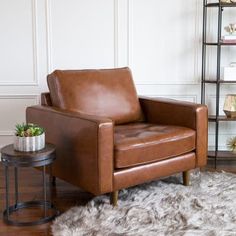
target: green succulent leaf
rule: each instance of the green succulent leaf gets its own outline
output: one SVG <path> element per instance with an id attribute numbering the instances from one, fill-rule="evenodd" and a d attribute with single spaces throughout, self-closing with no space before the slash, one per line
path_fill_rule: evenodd
<path id="1" fill-rule="evenodd" d="M 44 133 L 44 129 L 36 124 L 30 123 L 27 124 L 23 123 L 21 124 L 16 124 L 15 129 L 15 135 L 21 137 L 29 137 L 38 136 Z"/>

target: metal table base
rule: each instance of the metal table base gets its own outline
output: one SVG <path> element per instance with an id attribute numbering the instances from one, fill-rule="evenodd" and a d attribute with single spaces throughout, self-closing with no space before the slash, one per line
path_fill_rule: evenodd
<path id="1" fill-rule="evenodd" d="M 36 153 L 32 154 L 21 153 L 17 153 L 14 155 L 8 155 L 8 152 L 12 151 L 12 146 L 6 146 L 6 152 L 3 148 L 2 155 L 2 162 L 5 167 L 5 176 L 6 198 L 6 208 L 3 213 L 3 219 L 6 224 L 17 226 L 31 226 L 46 223 L 50 221 L 60 214 L 56 207 L 52 203 L 52 181 L 49 181 L 50 202 L 47 198 L 46 170 L 46 166 L 49 166 L 49 171 L 50 179 L 52 179 L 52 164 L 55 159 L 54 148 L 48 145 L 47 155 L 41 155 L 41 153 Z M 42 179 L 43 195 L 43 199 L 37 201 L 19 202 L 18 183 L 18 167 L 39 167 L 42 166 Z M 43 209 L 42 217 L 36 220 L 32 221 L 23 221 L 13 220 L 10 216 L 14 213 L 19 211 L 23 209 L 28 209 L 31 208 L 38 208 Z M 10 166 L 14 167 L 14 174 L 15 200 L 14 205 L 9 206 L 9 168 Z M 38 159 L 34 156 L 38 154 Z M 17 156 L 18 154 L 23 156 Z"/>
<path id="2" fill-rule="evenodd" d="M 5 223 L 10 225 L 17 226 L 32 226 L 42 224 L 49 222 L 59 215 L 59 211 L 49 202 L 41 201 L 27 201 L 29 202 L 24 202 L 8 207 L 3 213 L 3 219 Z M 46 210 L 50 210 L 51 209 L 55 212 L 51 215 L 46 216 L 48 215 L 41 216 L 43 217 L 39 219 L 34 221 L 26 221 L 28 222 L 22 221 L 23 222 L 19 221 L 11 220 L 10 217 L 11 214 L 22 209 L 39 207 L 40 208 L 45 208 L 45 204 L 46 206 Z"/>

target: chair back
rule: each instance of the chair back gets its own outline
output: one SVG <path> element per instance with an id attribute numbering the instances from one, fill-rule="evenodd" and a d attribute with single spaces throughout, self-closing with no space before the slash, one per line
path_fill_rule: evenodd
<path id="1" fill-rule="evenodd" d="M 48 84 L 52 105 L 59 108 L 83 113 L 93 115 L 105 117 L 112 119 L 116 124 L 120 124 L 142 120 L 142 113 L 131 72 L 129 68 L 119 68 L 115 69 L 87 70 L 57 70 L 55 71 L 47 77 Z"/>

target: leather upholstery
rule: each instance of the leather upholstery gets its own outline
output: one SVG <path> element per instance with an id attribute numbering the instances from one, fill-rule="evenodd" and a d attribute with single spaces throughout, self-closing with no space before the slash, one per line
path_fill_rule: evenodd
<path id="1" fill-rule="evenodd" d="M 177 158 L 172 158 L 152 163 L 138 166 L 130 168 L 121 169 L 114 171 L 114 176 L 113 191 L 147 182 L 156 179 L 174 174 L 180 172 L 190 170 L 195 168 L 195 164 L 196 160 L 194 151 L 183 155 L 175 157 Z"/>
<path id="2" fill-rule="evenodd" d="M 57 70 L 48 76 L 48 84 L 51 96 L 53 106 L 71 111 L 82 112 L 86 114 L 90 114 L 110 118 L 117 124 L 119 124 L 136 121 L 142 119 L 142 114 L 135 88 L 132 79 L 131 71 L 127 68 L 123 68 L 121 69 L 114 69 L 92 70 L 63 71 Z"/>
<path id="3" fill-rule="evenodd" d="M 52 101 L 51 100 L 50 93 L 42 93 L 41 96 L 41 104 L 45 106 L 52 106 Z"/>
<path id="4" fill-rule="evenodd" d="M 50 92 L 42 94 L 42 106 L 35 106 L 27 108 L 26 115 L 27 121 L 39 124 L 46 129 L 46 141 L 55 144 L 57 148 L 57 158 L 53 166 L 53 175 L 97 195 L 117 190 L 135 185 L 161 177 L 203 166 L 206 164 L 208 127 L 207 107 L 202 105 L 166 99 L 142 98 L 138 101 L 129 69 L 121 68 L 122 69 L 104 70 L 62 71 L 56 71 L 48 77 Z M 140 122 L 142 115 L 144 119 Z"/>
<path id="5" fill-rule="evenodd" d="M 208 137 L 208 110 L 206 105 L 195 104 L 193 103 L 173 100 L 171 99 L 140 97 L 140 103 L 144 113 L 146 117 L 147 122 L 166 125 L 175 125 L 190 128 L 197 131 L 196 134 L 196 167 L 202 167 L 206 165 L 207 161 Z"/>
<path id="6" fill-rule="evenodd" d="M 36 106 L 26 108 L 26 121 L 38 124 L 45 128 L 46 137 L 46 141 L 56 145 L 56 160 L 53 164 L 53 175 L 58 177 L 70 183 L 81 187 L 92 193 L 97 194 L 107 192 L 111 192 L 113 188 L 113 122 L 109 119 L 102 118 L 94 116 L 65 111 L 52 107 Z"/>
<path id="7" fill-rule="evenodd" d="M 195 138 L 196 132 L 193 130 L 185 127 L 175 126 L 161 125 L 157 125 L 149 123 L 131 123 L 133 124 L 121 125 L 115 126 L 114 133 L 114 164 L 115 168 L 123 168 L 128 167 L 135 166 L 165 159 L 186 153 L 195 150 Z"/>

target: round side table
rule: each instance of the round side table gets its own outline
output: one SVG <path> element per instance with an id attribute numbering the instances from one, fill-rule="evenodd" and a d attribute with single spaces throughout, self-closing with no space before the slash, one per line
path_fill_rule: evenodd
<path id="1" fill-rule="evenodd" d="M 4 222 L 10 225 L 19 226 L 31 226 L 45 223 L 50 221 L 59 215 L 59 211 L 55 207 L 52 202 L 51 185 L 51 180 L 49 185 L 50 191 L 50 201 L 47 200 L 46 172 L 46 166 L 49 165 L 50 179 L 52 176 L 52 164 L 56 157 L 55 152 L 55 146 L 51 144 L 46 144 L 44 149 L 38 151 L 32 152 L 20 152 L 14 150 L 13 144 L 5 146 L 1 149 L 2 157 L 1 156 L 2 162 L 5 168 L 5 175 L 6 197 L 6 208 L 3 213 L 3 218 Z M 19 202 L 18 195 L 18 167 L 43 167 L 42 175 L 43 181 L 42 180 L 43 188 L 43 200 L 23 202 Z M 31 208 L 42 208 L 44 213 L 42 218 L 38 219 L 39 220 L 23 222 L 10 219 L 11 214 L 22 209 Z M 15 204 L 9 207 L 9 167 L 14 167 L 15 196 Z M 47 210 L 53 211 L 51 215 L 48 214 Z"/>

